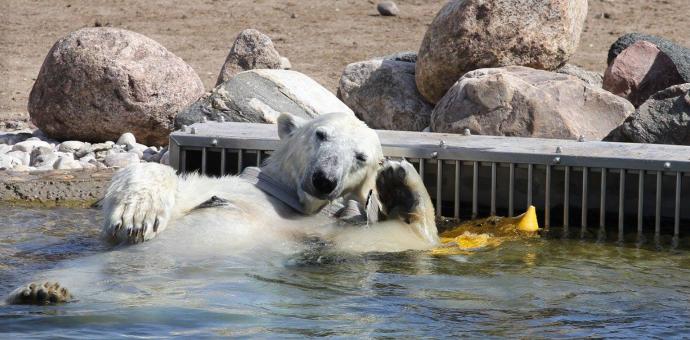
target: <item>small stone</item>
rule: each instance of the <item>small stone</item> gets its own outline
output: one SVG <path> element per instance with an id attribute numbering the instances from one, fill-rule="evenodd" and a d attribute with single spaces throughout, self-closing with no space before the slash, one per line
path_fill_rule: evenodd
<path id="1" fill-rule="evenodd" d="M 109 150 L 114 148 L 115 146 L 111 143 L 99 143 L 91 145 L 91 150 L 89 151 L 95 152 Z"/>
<path id="2" fill-rule="evenodd" d="M 377 5 L 377 9 L 380 15 L 385 16 L 396 16 L 399 14 L 399 10 L 396 4 L 392 1 L 382 1 Z"/>
<path id="3" fill-rule="evenodd" d="M 281 69 L 290 70 L 292 67 L 290 60 L 286 57 L 280 57 L 280 67 Z"/>
<path id="4" fill-rule="evenodd" d="M 13 149 L 11 145 L 4 144 L 0 144 L 0 154 L 5 154 Z"/>
<path id="5" fill-rule="evenodd" d="M 20 160 L 14 157 L 4 154 L 0 154 L 0 170 L 10 170 L 17 166 L 21 164 Z"/>
<path id="6" fill-rule="evenodd" d="M 149 147 L 147 146 L 142 144 L 136 143 L 129 143 L 131 144 L 126 144 L 126 150 L 129 151 L 135 151 L 144 153 L 143 152 Z"/>
<path id="7" fill-rule="evenodd" d="M 17 143 L 13 146 L 12 151 L 21 151 L 30 153 L 34 148 L 39 147 L 50 147 L 50 144 L 44 141 L 43 141 L 36 139 L 30 138 L 22 142 Z"/>
<path id="8" fill-rule="evenodd" d="M 35 167 L 40 170 L 44 170 L 53 169 L 53 164 L 56 162 L 58 158 L 57 154 L 53 153 L 48 153 L 50 154 L 43 154 L 36 156 L 36 158 L 32 160 L 31 166 Z"/>
<path id="9" fill-rule="evenodd" d="M 132 164 L 136 164 L 140 162 L 140 161 L 136 154 L 132 153 L 117 153 L 115 154 L 111 154 L 105 157 L 104 163 L 109 167 L 115 167 L 124 168 Z"/>
<path id="10" fill-rule="evenodd" d="M 75 151 L 75 156 L 78 158 L 80 158 L 87 154 L 92 152 L 92 145 L 86 141 L 79 150 Z"/>
<path id="11" fill-rule="evenodd" d="M 28 152 L 18 151 L 12 151 L 7 153 L 8 156 L 11 156 L 19 160 L 20 160 L 22 165 L 29 166 L 30 164 L 30 155 Z"/>
<path id="12" fill-rule="evenodd" d="M 84 142 L 78 141 L 65 141 L 60 144 L 58 148 L 58 151 L 65 152 L 71 152 L 73 153 L 79 150 L 84 146 Z"/>
<path id="13" fill-rule="evenodd" d="M 57 170 L 76 169 L 80 169 L 82 168 L 81 164 L 73 159 L 69 159 L 71 158 L 63 155 L 62 157 L 58 157 L 58 158 L 53 165 L 53 168 Z"/>
<path id="14" fill-rule="evenodd" d="M 20 164 L 11 169 L 14 171 L 30 171 L 31 169 L 31 167 L 21 164 Z"/>
<path id="15" fill-rule="evenodd" d="M 159 163 L 162 164 L 166 165 L 170 165 L 169 160 L 169 152 L 166 150 L 161 157 Z"/>
<path id="16" fill-rule="evenodd" d="M 128 133 L 125 133 L 120 136 L 115 144 L 120 145 L 135 144 L 136 142 L 135 136 L 131 133 L 127 132 Z"/>
<path id="17" fill-rule="evenodd" d="M 36 159 L 37 159 L 41 156 L 54 154 L 53 148 L 47 147 L 40 147 L 33 149 L 30 155 L 30 164 L 31 166 L 35 166 Z"/>

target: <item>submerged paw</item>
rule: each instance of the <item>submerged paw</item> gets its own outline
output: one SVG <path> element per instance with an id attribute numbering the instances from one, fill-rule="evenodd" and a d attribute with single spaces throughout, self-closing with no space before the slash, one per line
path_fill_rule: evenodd
<path id="1" fill-rule="evenodd" d="M 42 283 L 32 283 L 24 287 L 19 288 L 12 293 L 8 299 L 8 303 L 13 304 L 39 304 L 37 305 L 47 304 L 60 303 L 69 301 L 72 297 L 67 288 L 63 287 L 62 288 L 58 282 L 46 282 Z"/>

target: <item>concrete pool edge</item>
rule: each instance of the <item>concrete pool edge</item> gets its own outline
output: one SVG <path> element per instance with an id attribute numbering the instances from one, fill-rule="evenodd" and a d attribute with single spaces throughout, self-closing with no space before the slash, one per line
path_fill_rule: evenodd
<path id="1" fill-rule="evenodd" d="M 90 170 L 59 170 L 24 172 L 0 171 L 0 204 L 7 205 L 33 207 L 88 207 L 103 197 L 112 176 L 119 169 L 114 168 L 110 169 Z"/>

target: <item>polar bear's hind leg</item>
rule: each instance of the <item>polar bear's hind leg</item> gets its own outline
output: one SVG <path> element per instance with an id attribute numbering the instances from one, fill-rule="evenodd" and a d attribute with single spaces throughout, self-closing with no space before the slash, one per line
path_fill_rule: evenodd
<path id="1" fill-rule="evenodd" d="M 7 304 L 45 304 L 66 302 L 72 299 L 72 297 L 68 289 L 60 286 L 59 282 L 46 282 L 42 283 L 32 283 L 24 287 L 21 287 L 10 293 L 6 300 Z"/>

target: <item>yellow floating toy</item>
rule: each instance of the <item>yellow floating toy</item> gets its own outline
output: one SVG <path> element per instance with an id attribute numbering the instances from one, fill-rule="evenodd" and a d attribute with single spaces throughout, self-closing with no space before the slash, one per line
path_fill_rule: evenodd
<path id="1" fill-rule="evenodd" d="M 437 255 L 444 255 L 467 254 L 479 249 L 498 246 L 505 241 L 515 240 L 533 237 L 537 237 L 539 228 L 536 214 L 536 210 L 534 206 L 530 206 L 526 212 L 516 217 L 508 218 L 494 216 L 487 218 L 465 222 L 448 231 L 439 234 L 442 245 L 432 250 L 432 254 Z"/>

